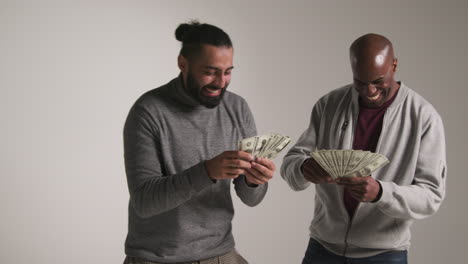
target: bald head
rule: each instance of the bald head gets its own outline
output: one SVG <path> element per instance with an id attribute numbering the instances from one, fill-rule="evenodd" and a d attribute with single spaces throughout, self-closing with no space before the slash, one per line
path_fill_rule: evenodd
<path id="1" fill-rule="evenodd" d="M 350 60 L 353 73 L 354 85 L 360 94 L 363 101 L 370 107 L 378 107 L 391 98 L 395 94 L 398 89 L 399 85 L 394 79 L 397 64 L 397 60 L 394 56 L 393 45 L 386 37 L 376 34 L 367 34 L 360 37 L 353 42 L 350 47 Z"/>
<path id="2" fill-rule="evenodd" d="M 394 59 L 394 55 L 392 43 L 385 37 L 381 35 L 371 33 L 360 37 L 354 41 L 350 47 L 350 62 L 354 72 L 355 68 L 366 68 L 366 70 L 371 70 L 375 68 L 379 68 L 387 66 L 392 63 Z"/>

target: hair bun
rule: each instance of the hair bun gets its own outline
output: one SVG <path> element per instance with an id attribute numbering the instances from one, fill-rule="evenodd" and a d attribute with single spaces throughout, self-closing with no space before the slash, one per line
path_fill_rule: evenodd
<path id="1" fill-rule="evenodd" d="M 186 37 L 187 33 L 190 29 L 190 25 L 185 23 L 184 24 L 180 24 L 177 28 L 175 32 L 175 36 L 177 40 L 183 42 L 184 38 Z"/>
<path id="2" fill-rule="evenodd" d="M 200 25 L 200 23 L 199 22 L 195 20 L 196 21 L 191 21 L 190 23 L 186 23 L 180 24 L 177 28 L 175 32 L 175 36 L 178 41 L 184 42 L 189 34 L 188 33 L 194 28 Z"/>

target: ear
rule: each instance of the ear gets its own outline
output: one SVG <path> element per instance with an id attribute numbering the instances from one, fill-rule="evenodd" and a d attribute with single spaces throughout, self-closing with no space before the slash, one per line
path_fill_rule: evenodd
<path id="1" fill-rule="evenodd" d="M 185 73 L 188 67 L 188 62 L 186 58 L 184 56 L 180 55 L 178 57 L 178 66 L 181 72 Z"/>
<path id="2" fill-rule="evenodd" d="M 398 63 L 398 59 L 396 58 L 394 58 L 393 63 L 393 72 L 396 72 L 397 67 Z"/>

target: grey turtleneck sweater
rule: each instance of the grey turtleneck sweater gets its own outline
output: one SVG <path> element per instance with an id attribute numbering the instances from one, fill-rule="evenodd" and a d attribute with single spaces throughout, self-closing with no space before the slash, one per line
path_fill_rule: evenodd
<path id="1" fill-rule="evenodd" d="M 219 180 L 214 182 L 208 177 L 203 161 L 210 159 L 227 150 L 237 150 L 237 140 L 257 135 L 253 117 L 245 100 L 236 94 L 226 91 L 223 99 L 217 107 L 210 109 L 199 104 L 185 91 L 180 76 L 167 84 L 146 93 L 139 98 L 130 110 L 124 129 L 124 141 L 125 163 L 128 186 L 130 192 L 128 233 L 125 245 L 125 251 L 127 255 L 157 262 L 171 263 L 205 259 L 226 253 L 234 249 L 234 242 L 231 223 L 234 213 L 230 190 L 231 180 Z M 246 205 L 255 206 L 263 199 L 267 190 L 267 184 L 256 187 L 248 187 L 242 175 L 233 181 L 236 193 Z"/>

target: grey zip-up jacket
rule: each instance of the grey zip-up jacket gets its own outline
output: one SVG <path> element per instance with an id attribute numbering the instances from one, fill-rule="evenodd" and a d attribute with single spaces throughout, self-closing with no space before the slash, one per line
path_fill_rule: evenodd
<path id="1" fill-rule="evenodd" d="M 379 201 L 372 203 L 360 203 L 351 222 L 343 202 L 343 187 L 333 184 L 322 184 L 316 185 L 314 217 L 310 226 L 310 236 L 316 240 L 333 253 L 350 257 L 367 257 L 391 250 L 404 250 L 410 248 L 410 227 L 413 220 L 425 218 L 433 214 L 438 210 L 445 195 L 446 167 L 446 158 L 444 128 L 441 118 L 432 105 L 421 96 L 402 83 L 394 101 L 385 112 L 382 129 L 376 151 L 389 159 L 390 163 L 373 173 L 372 177 L 378 180 L 382 187 L 382 195 Z M 358 93 L 350 84 L 335 90 L 321 98 L 313 108 L 309 127 L 301 136 L 284 158 L 280 174 L 293 190 L 299 191 L 307 188 L 311 183 L 306 180 L 301 171 L 301 165 L 310 156 L 310 152 L 319 149 L 351 149 L 359 110 Z"/>

